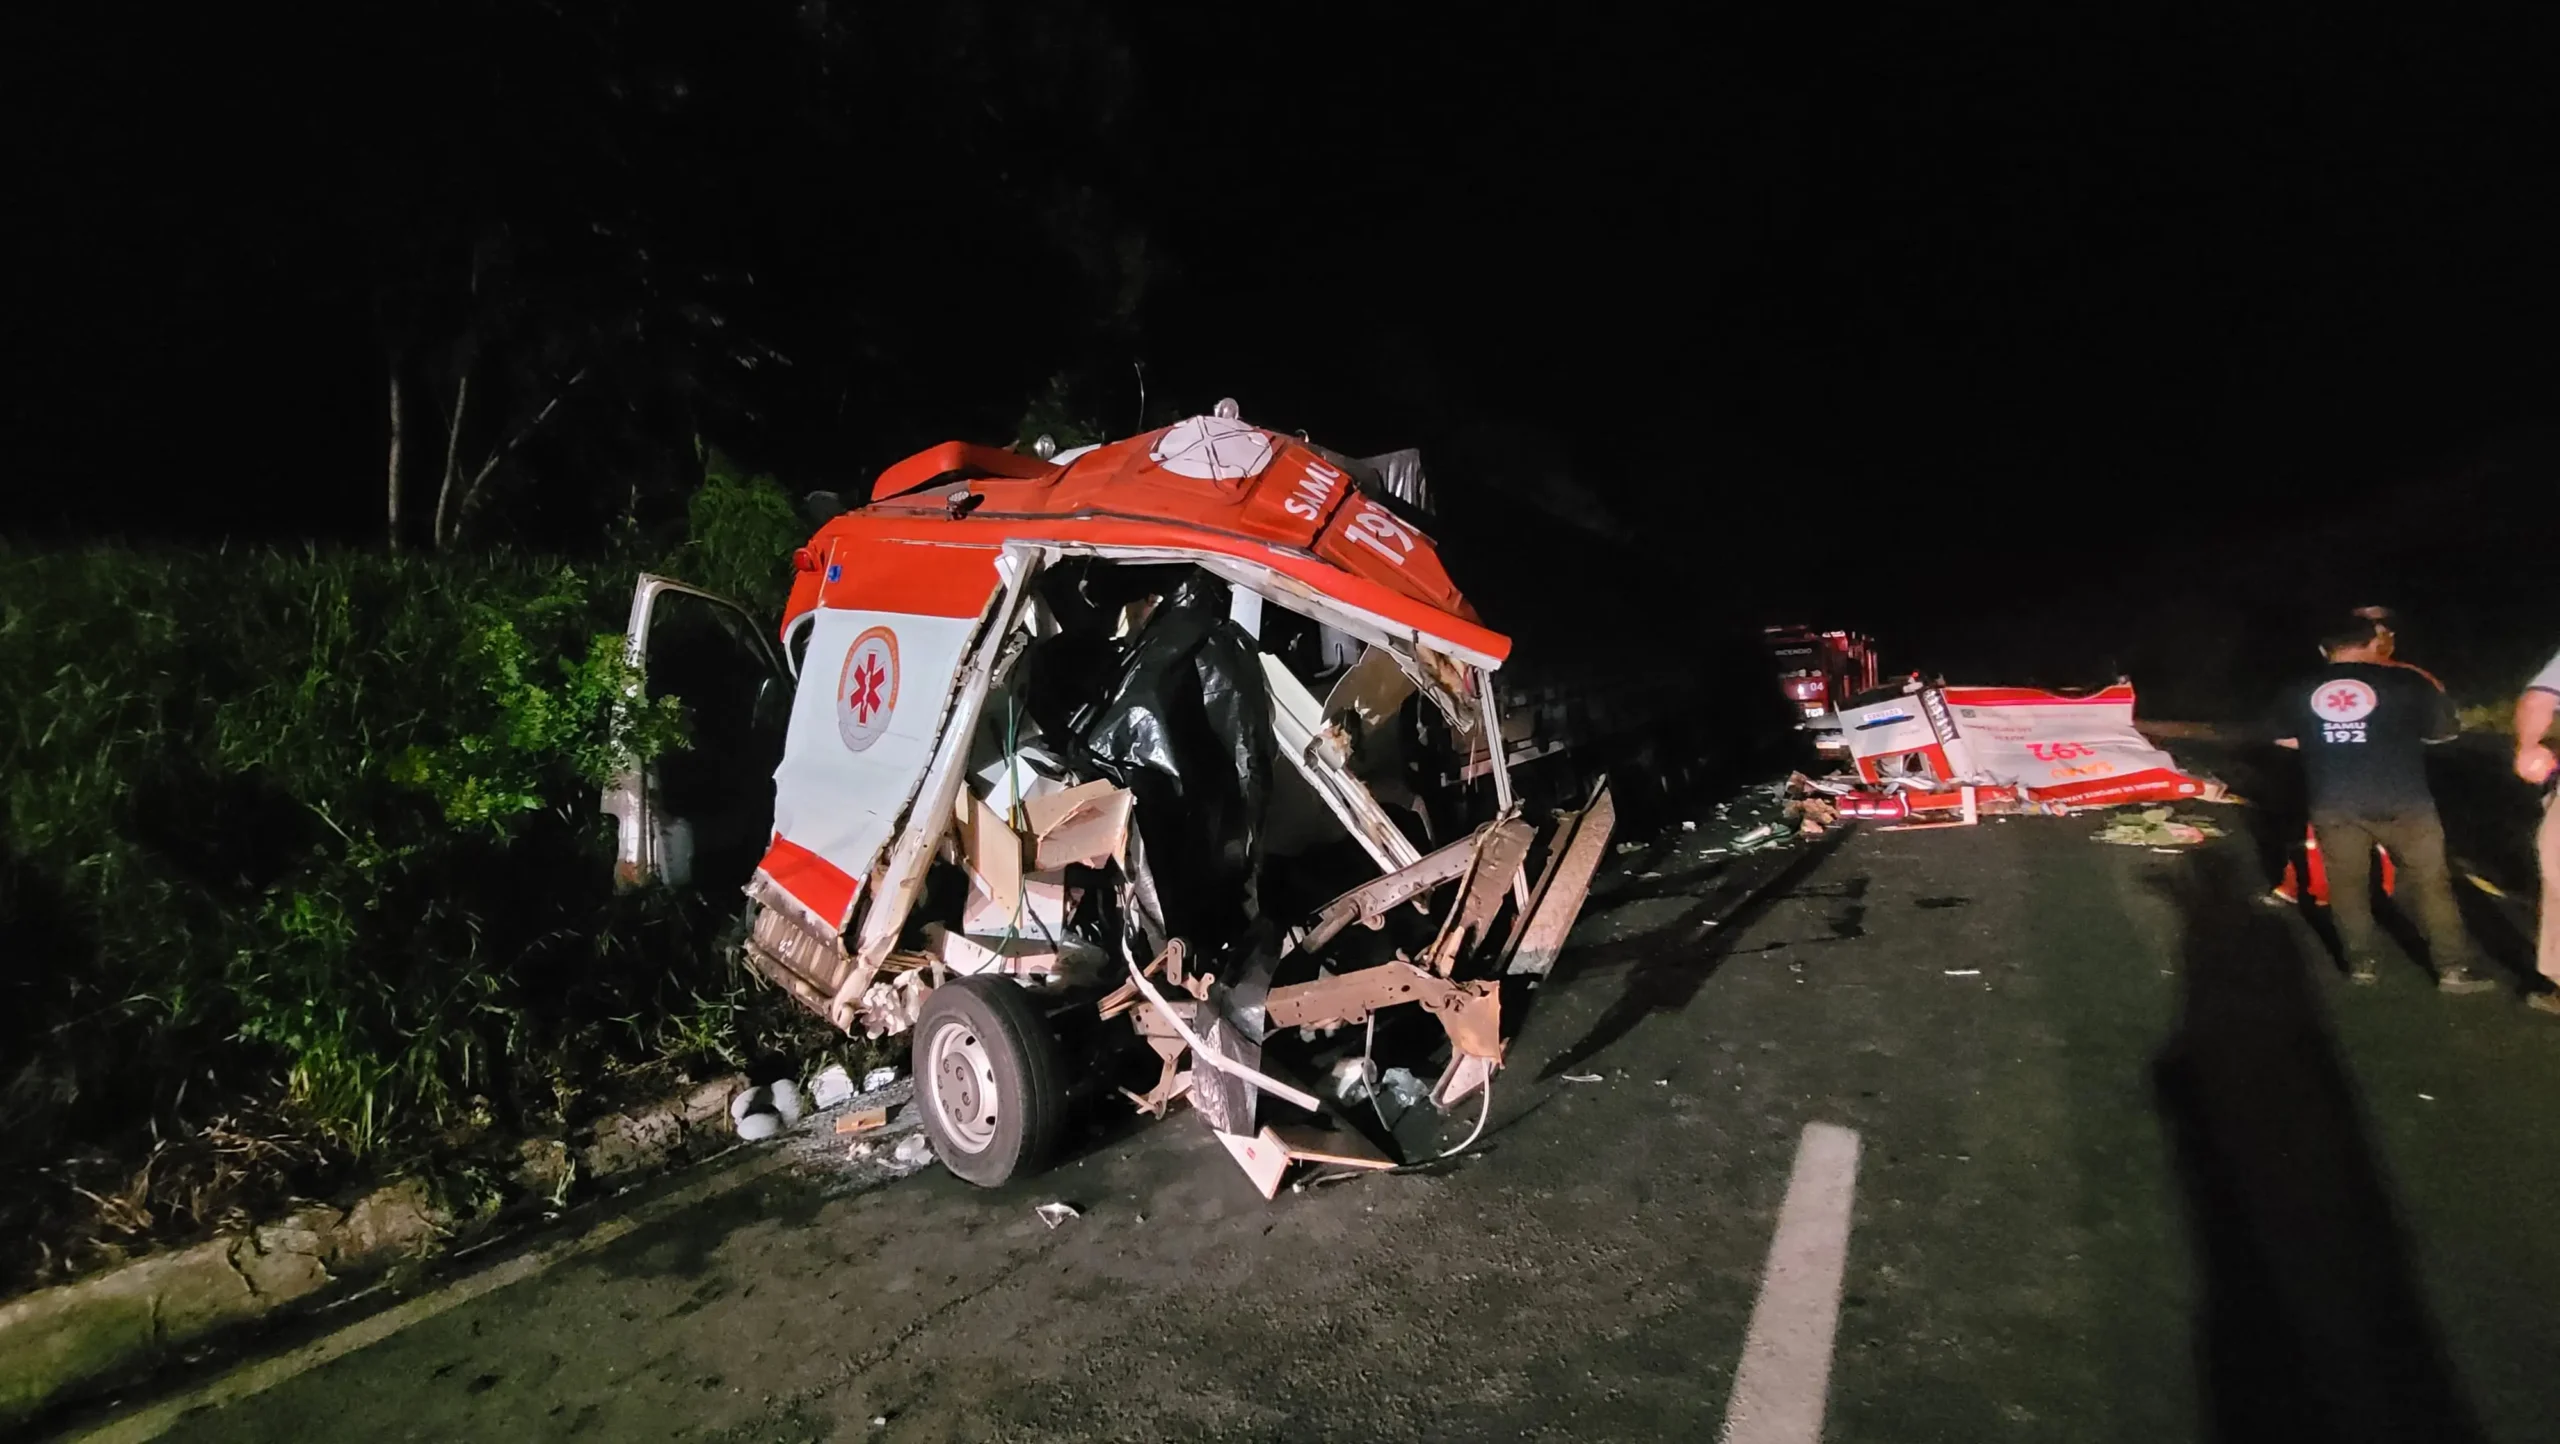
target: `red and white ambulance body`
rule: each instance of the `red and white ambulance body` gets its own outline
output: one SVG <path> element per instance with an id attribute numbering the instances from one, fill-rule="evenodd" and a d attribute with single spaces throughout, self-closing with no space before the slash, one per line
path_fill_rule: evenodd
<path id="1" fill-rule="evenodd" d="M 1482 736 L 1508 639 L 1484 626 L 1444 570 L 1432 543 L 1355 461 L 1243 422 L 1223 403 L 1219 414 L 1049 459 L 953 441 L 889 467 L 864 505 L 827 520 L 801 551 L 779 637 L 796 683 L 774 787 L 771 840 L 749 883 L 751 966 L 838 1027 L 879 1036 L 914 1028 L 917 1087 L 938 1154 L 961 1176 L 989 1184 L 1040 1162 L 1054 1140 L 1067 1068 L 1045 1022 L 1065 999 L 1099 1000 L 1105 1017 L 1126 1014 L 1165 1063 L 1157 1089 L 1131 1096 L 1153 1112 L 1187 1094 L 1267 1192 L 1295 1152 L 1254 1118 L 1260 1096 L 1311 1109 L 1313 1096 L 1258 1069 L 1261 1038 L 1291 1027 L 1316 1037 L 1398 1001 L 1419 1001 L 1442 1022 L 1453 1048 L 1435 1097 L 1444 1106 L 1487 1087 L 1500 1058 L 1496 972 L 1544 972 L 1578 909 L 1611 824 L 1605 788 L 1559 825 L 1540 871 L 1499 760 L 1479 785 L 1491 820 L 1460 837 L 1418 839 L 1359 776 L 1351 739 L 1418 694 L 1463 738 Z M 1022 740 L 1022 708 L 1008 697 L 1022 657 L 1062 631 L 1037 582 L 1046 571 L 1098 563 L 1205 573 L 1233 598 L 1220 635 L 1251 650 L 1281 612 L 1325 630 L 1335 655 L 1358 656 L 1322 697 L 1268 649 L 1237 695 L 1267 696 L 1271 767 L 1366 853 L 1378 874 L 1304 919 L 1283 919 L 1280 975 L 1364 924 L 1456 887 L 1429 945 L 1353 970 L 1332 956 L 1303 984 L 1212 977 L 1199 964 L 1231 939 L 1166 937 L 1126 790 L 1061 769 L 1068 739 Z M 637 777 L 606 800 L 622 820 L 625 873 L 646 874 L 665 830 Z M 1149 926 L 1115 937 L 1067 936 L 1080 905 L 1101 891 Z M 968 878 L 966 916 L 919 914 L 936 866 Z M 1126 650 L 1143 637 L 1150 609 L 1132 606 L 1109 645 Z M 645 649 L 648 620 L 635 602 L 634 651 Z"/>

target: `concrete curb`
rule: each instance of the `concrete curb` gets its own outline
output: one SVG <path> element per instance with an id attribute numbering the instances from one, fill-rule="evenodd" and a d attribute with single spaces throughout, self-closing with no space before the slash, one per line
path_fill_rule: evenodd
<path id="1" fill-rule="evenodd" d="M 433 1203 L 423 1182 L 412 1179 L 386 1185 L 344 1209 L 308 1204 L 277 1220 L 182 1249 L 147 1256 L 86 1279 L 24 1295 L 0 1305 L 0 1430 L 149 1372 L 186 1353 L 217 1344 L 221 1336 L 344 1297 L 362 1280 L 442 1251 L 455 1221 Z M 565 1139 L 527 1142 L 516 1181 L 535 1196 L 559 1198 L 578 1180 L 626 1183 L 734 1145 L 727 1100 L 747 1079 L 733 1074 L 694 1087 L 678 1097 L 597 1119 L 574 1150 Z"/>

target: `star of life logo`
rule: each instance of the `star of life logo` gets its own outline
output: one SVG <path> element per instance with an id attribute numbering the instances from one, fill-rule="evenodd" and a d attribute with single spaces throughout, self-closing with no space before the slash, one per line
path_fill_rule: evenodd
<path id="1" fill-rule="evenodd" d="M 898 661 L 895 635 L 886 627 L 873 627 L 859 636 L 847 652 L 837 687 L 839 735 L 846 746 L 856 752 L 868 749 L 885 731 L 896 704 L 898 685 Z"/>
<path id="2" fill-rule="evenodd" d="M 2378 706 L 2378 695 L 2368 684 L 2352 679 L 2334 679 L 2319 683 L 2309 698 L 2313 713 L 2322 720 L 2323 741 L 2333 743 L 2364 743 L 2367 739 L 2365 721 Z"/>

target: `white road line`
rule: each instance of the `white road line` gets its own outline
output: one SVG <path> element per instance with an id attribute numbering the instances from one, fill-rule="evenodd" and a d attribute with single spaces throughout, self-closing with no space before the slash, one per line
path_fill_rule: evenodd
<path id="1" fill-rule="evenodd" d="M 1812 1123 L 1803 1132 L 1730 1397 L 1722 1435 L 1723 1444 L 1820 1444 L 1851 1223 L 1859 1148 L 1858 1133 L 1832 1124 Z"/>

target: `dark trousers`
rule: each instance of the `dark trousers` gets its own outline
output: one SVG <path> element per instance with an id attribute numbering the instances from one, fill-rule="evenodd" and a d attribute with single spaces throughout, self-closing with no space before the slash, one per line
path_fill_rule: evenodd
<path id="1" fill-rule="evenodd" d="M 2477 960 L 2461 920 L 2449 876 L 2442 825 L 2432 806 L 2389 817 L 2361 817 L 2315 812 L 2311 819 L 2326 869 L 2331 916 L 2348 961 L 2379 961 L 2382 941 L 2371 907 L 2373 848 L 2387 848 L 2395 866 L 2393 901 L 2423 936 L 2433 965 L 2440 971 L 2473 965 Z"/>

